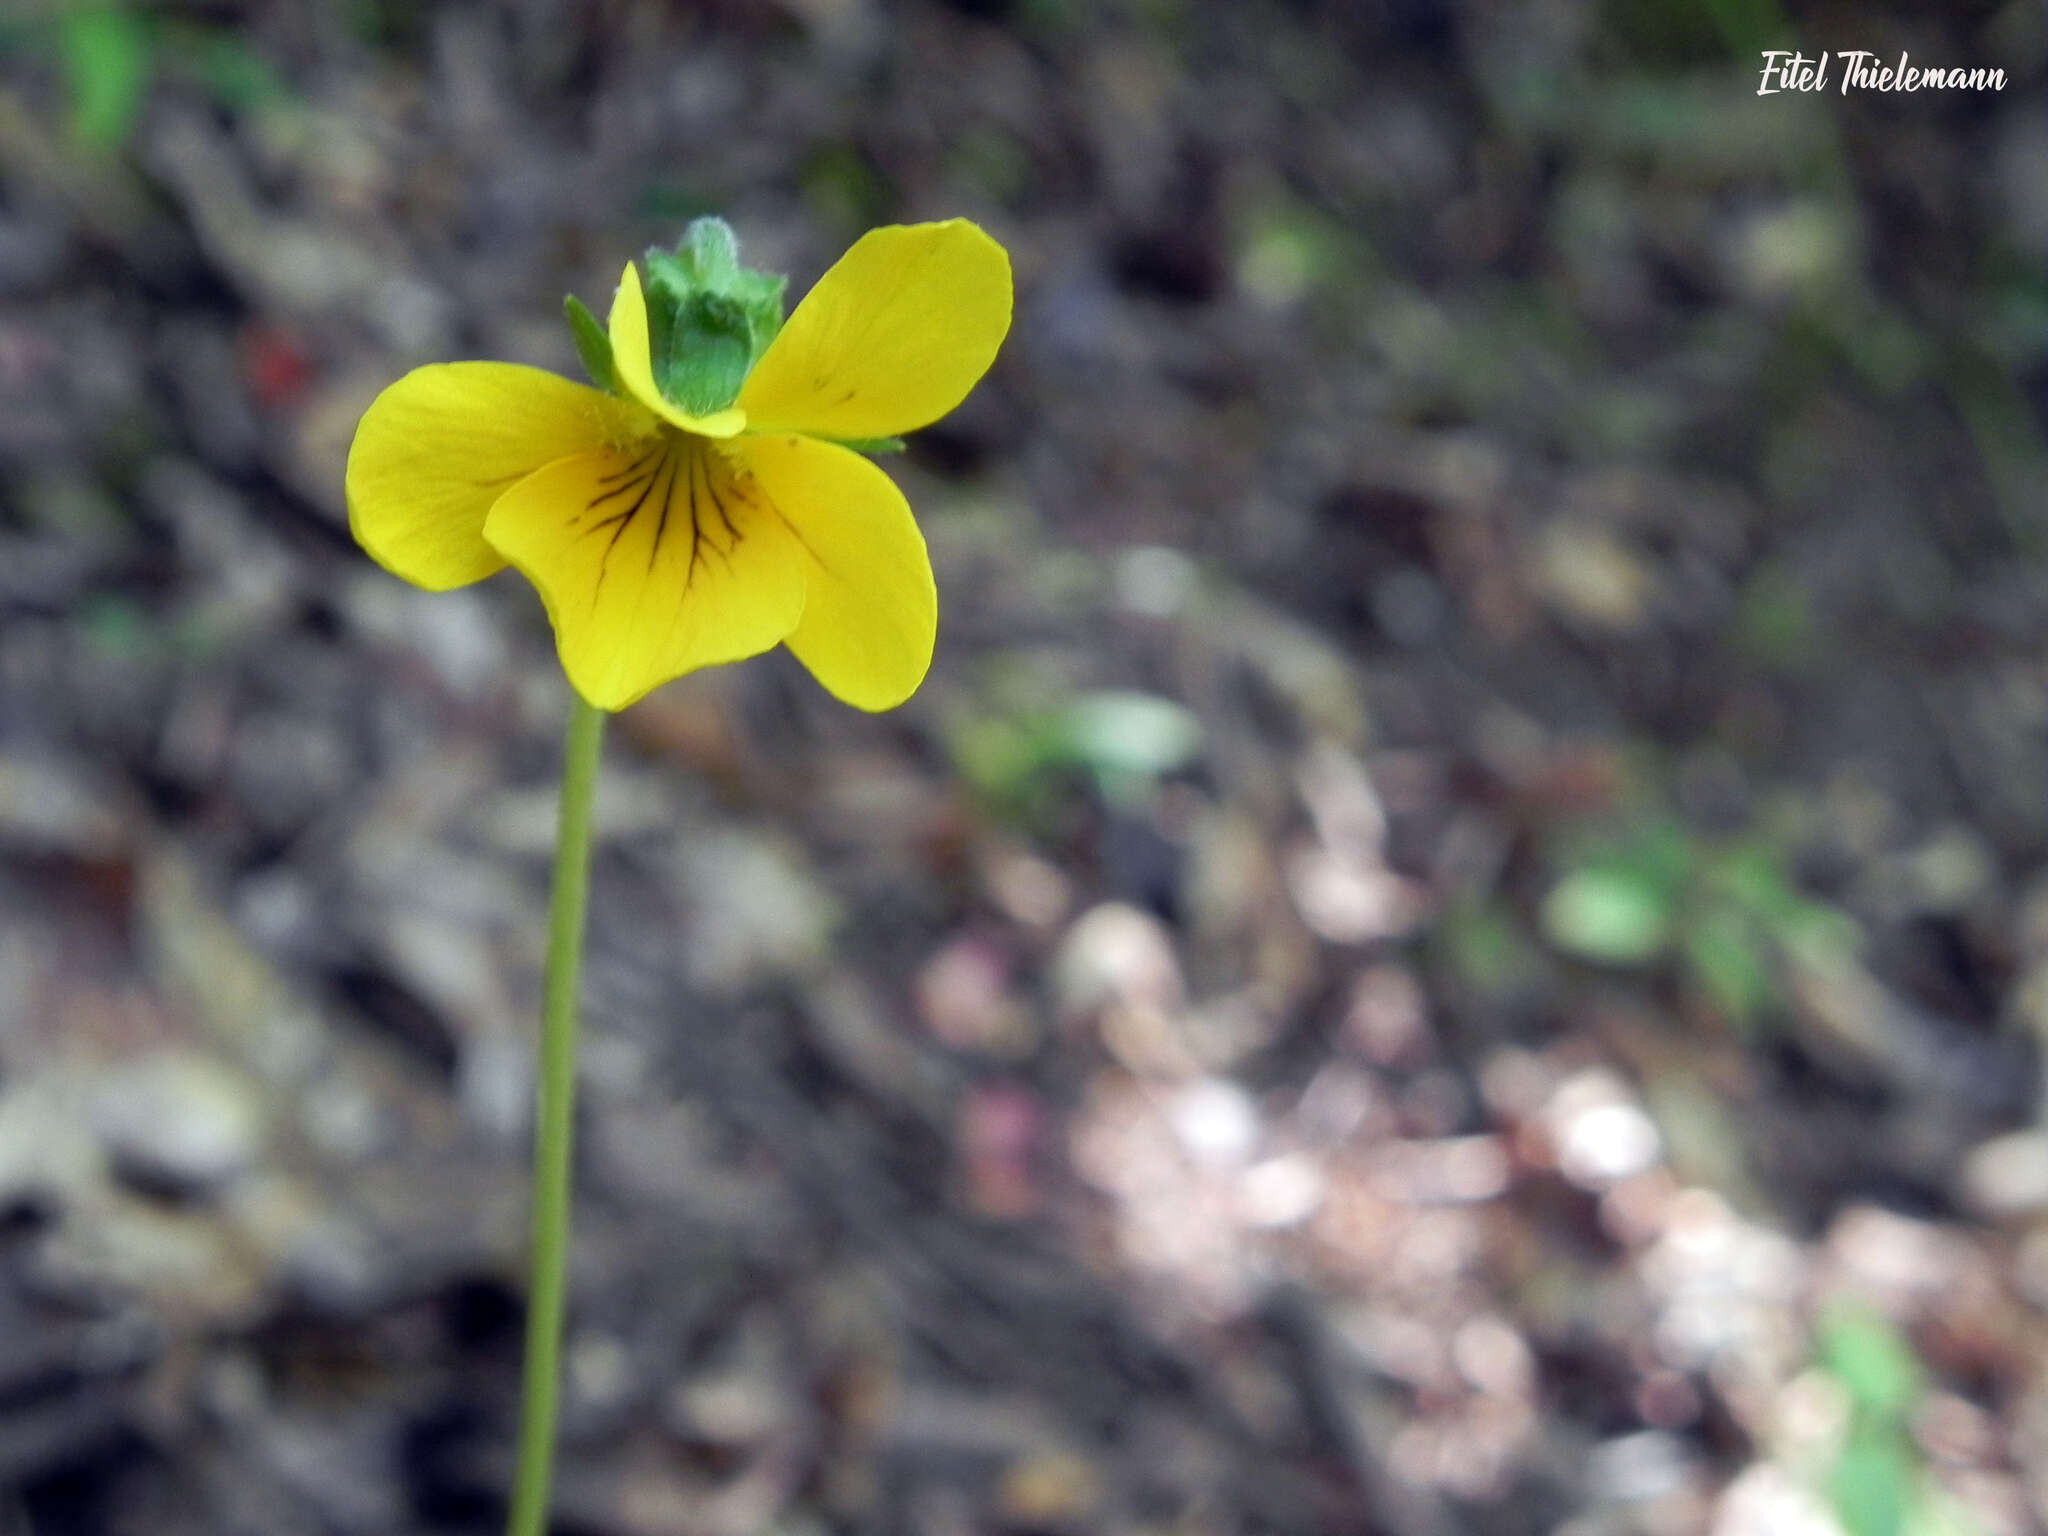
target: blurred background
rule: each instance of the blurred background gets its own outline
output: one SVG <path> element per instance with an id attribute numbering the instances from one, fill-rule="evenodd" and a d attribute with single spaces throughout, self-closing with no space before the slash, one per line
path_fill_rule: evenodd
<path id="1" fill-rule="evenodd" d="M 1778 7 L 1777 1 L 813 0 L 8 4 L 0 12 L 0 1536 L 492 1532 L 512 1465 L 532 1053 L 563 687 L 535 595 L 513 577 L 430 597 L 377 571 L 346 536 L 341 467 L 362 408 L 408 367 L 470 356 L 576 371 L 561 296 L 604 306 L 623 260 L 715 211 L 798 293 L 871 224 L 965 214 L 1013 253 L 1019 305 L 1004 355 L 968 404 L 891 461 L 931 541 L 944 612 L 935 671 L 909 707 L 871 718 L 833 704 L 785 654 L 680 681 L 618 719 L 603 778 L 583 1050 L 579 1198 L 558 1531 L 583 1536 L 1353 1533 L 1357 1536 L 2002 1536 L 2048 1529 L 2048 1145 L 2037 1059 L 2048 1022 L 2048 12 L 2037 2 Z M 1757 94 L 1765 47 L 2005 70 L 1999 92 Z"/>

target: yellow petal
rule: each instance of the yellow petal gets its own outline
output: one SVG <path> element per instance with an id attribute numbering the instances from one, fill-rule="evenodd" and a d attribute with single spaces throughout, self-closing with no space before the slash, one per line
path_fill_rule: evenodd
<path id="1" fill-rule="evenodd" d="M 723 450 L 701 438 L 664 433 L 635 454 L 605 449 L 558 462 L 520 482 L 496 501 L 485 524 L 485 538 L 534 583 L 545 601 L 568 680 L 586 700 L 604 709 L 620 709 L 665 681 L 704 666 L 737 660 L 769 649 L 795 629 L 806 599 L 802 549 L 751 478 L 735 467 Z"/>
<path id="2" fill-rule="evenodd" d="M 418 368 L 384 390 L 360 420 L 345 472 L 345 494 L 354 538 L 378 563 L 413 584 L 439 591 L 473 582 L 500 570 L 504 560 L 483 540 L 483 523 L 492 504 L 509 486 L 548 463 L 610 441 L 623 441 L 652 424 L 629 404 L 538 369 L 501 363 L 463 362 Z"/>
<path id="3" fill-rule="evenodd" d="M 683 411 L 660 394 L 652 373 L 650 332 L 645 298 L 636 266 L 628 262 L 616 293 L 607 322 L 615 372 L 619 381 L 637 401 L 683 430 L 709 437 L 724 438 L 735 435 L 747 425 L 747 413 L 735 406 L 700 418 Z"/>
<path id="4" fill-rule="evenodd" d="M 936 592 L 925 543 L 902 493 L 882 470 L 854 451 L 794 434 L 743 437 L 736 446 L 770 503 L 794 531 L 804 550 L 807 595 L 802 618 L 786 643 L 826 689 L 846 703 L 871 712 L 891 708 L 909 698 L 926 674 L 933 652 L 936 623 Z"/>
<path id="5" fill-rule="evenodd" d="M 970 221 L 959 220 L 876 229 L 857 241 L 800 303 L 745 381 L 738 402 L 761 431 L 785 429 L 844 439 L 891 437 L 927 424 L 956 407 L 990 366 L 1009 325 L 1012 307 L 1011 269 L 1004 249 Z"/>

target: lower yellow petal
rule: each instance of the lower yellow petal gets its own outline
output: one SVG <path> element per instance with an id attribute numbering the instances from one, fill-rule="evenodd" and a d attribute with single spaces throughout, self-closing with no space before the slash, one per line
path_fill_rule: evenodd
<path id="1" fill-rule="evenodd" d="M 801 621 L 786 643 L 827 690 L 846 703 L 871 712 L 891 708 L 907 700 L 925 676 L 933 653 L 937 617 L 936 592 L 925 543 L 902 494 L 886 474 L 867 459 L 845 448 L 793 434 L 742 437 L 735 445 L 769 501 L 802 543 L 808 593 Z"/>
<path id="2" fill-rule="evenodd" d="M 752 479 L 718 446 L 692 435 L 664 432 L 633 453 L 602 449 L 549 465 L 505 492 L 491 509 L 483 532 L 490 545 L 531 580 L 544 599 L 568 680 L 590 704 L 620 710 L 660 684 L 695 669 L 759 654 L 790 635 L 806 603 L 802 547 Z"/>
<path id="3" fill-rule="evenodd" d="M 360 545 L 379 563 L 407 581 L 434 591 L 477 581 L 501 568 L 504 560 L 484 540 L 483 527 L 491 505 L 507 488 L 549 462 L 645 432 L 652 422 L 636 407 L 539 369 L 490 361 L 422 366 L 379 394 L 358 426 L 346 467 L 345 492 L 352 532 Z"/>

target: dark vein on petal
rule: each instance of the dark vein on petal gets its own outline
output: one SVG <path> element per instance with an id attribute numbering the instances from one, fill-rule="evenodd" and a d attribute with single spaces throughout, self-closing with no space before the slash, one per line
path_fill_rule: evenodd
<path id="1" fill-rule="evenodd" d="M 665 527 L 674 498 L 679 466 L 689 451 L 686 444 L 678 440 L 664 457 L 662 466 L 663 484 L 657 500 L 661 510 L 662 527 Z M 658 550 L 661 538 L 661 531 L 658 527 L 654 542 Z"/>
<path id="2" fill-rule="evenodd" d="M 635 475 L 613 489 L 602 492 L 592 498 L 587 505 L 587 510 L 594 510 L 605 502 L 629 493 L 635 488 L 635 482 L 642 478 L 641 472 Z M 644 474 L 651 474 L 660 467 L 657 461 L 651 470 L 644 470 Z"/>
<path id="3" fill-rule="evenodd" d="M 577 522 L 607 502 L 632 493 L 641 488 L 639 481 L 644 471 L 649 481 L 659 470 L 659 460 L 653 455 L 644 455 L 624 471 L 598 478 L 599 485 L 622 478 L 624 483 L 594 496 L 587 502 L 585 511 L 572 521 Z M 651 460 L 654 465 L 653 470 L 647 470 Z"/>
<path id="4" fill-rule="evenodd" d="M 722 494 L 717 484 L 712 478 L 707 466 L 706 483 L 708 496 L 721 521 L 730 529 L 730 522 L 725 513 Z M 705 545 L 713 553 L 719 556 L 729 573 L 731 569 L 731 553 L 729 548 L 722 548 L 711 535 L 708 527 L 703 533 Z"/>
<path id="5" fill-rule="evenodd" d="M 640 454 L 624 469 L 614 471 L 607 475 L 598 477 L 596 484 L 605 484 L 633 477 L 645 465 L 665 452 L 665 442 L 661 439 L 657 438 L 652 446 Z"/>
<path id="6" fill-rule="evenodd" d="M 700 525 L 696 487 L 698 472 L 702 470 L 708 497 L 710 480 L 706 455 L 700 453 L 693 455 L 689 491 L 689 512 L 691 532 L 691 550 L 685 576 L 684 588 L 686 595 L 693 585 L 700 558 L 703 533 Z"/>
<path id="7" fill-rule="evenodd" d="M 662 466 L 663 482 L 658 499 L 661 520 L 652 539 L 647 574 L 651 577 L 673 503 L 680 473 L 687 471 L 685 461 L 689 451 L 687 443 L 679 439 L 671 444 L 671 451 L 665 454 Z M 647 582 L 643 580 L 639 604 L 644 607 L 649 587 Z"/>
<path id="8" fill-rule="evenodd" d="M 609 569 L 609 560 L 618 543 L 648 499 L 650 493 L 670 461 L 669 453 L 664 449 L 655 471 L 640 488 L 638 495 L 632 506 L 593 526 L 585 532 L 595 532 L 606 526 L 612 526 L 612 534 L 600 559 L 600 569 L 593 590 L 593 599 L 601 590 Z"/>
<path id="9" fill-rule="evenodd" d="M 714 486 L 712 493 L 714 505 L 728 535 L 728 545 L 720 553 L 729 572 L 732 568 L 732 558 L 743 538 L 726 507 L 723 497 Z M 751 505 L 735 480 L 732 484 L 733 496 L 744 505 Z"/>
<path id="10" fill-rule="evenodd" d="M 741 536 L 726 506 L 724 497 L 714 488 L 713 499 L 715 508 L 728 536 L 727 554 L 737 548 Z M 742 493 L 736 480 L 730 486 L 735 499 L 747 504 L 746 498 Z"/>
<path id="11" fill-rule="evenodd" d="M 665 535 L 674 500 L 673 475 L 669 488 L 661 498 L 658 523 L 649 550 L 647 572 L 652 575 Z M 690 451 L 685 447 L 684 452 Z"/>
<path id="12" fill-rule="evenodd" d="M 591 533 L 624 521 L 629 521 L 637 508 L 637 503 L 620 511 L 612 513 L 582 528 L 583 533 Z M 651 474 L 645 479 L 625 488 L 619 494 L 644 494 L 654 481 L 655 475 Z M 594 503 L 569 521 L 572 528 L 581 526 L 585 517 L 597 507 Z"/>

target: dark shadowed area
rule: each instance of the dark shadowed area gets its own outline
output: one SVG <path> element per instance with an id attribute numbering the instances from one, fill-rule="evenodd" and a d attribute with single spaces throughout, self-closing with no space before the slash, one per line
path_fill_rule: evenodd
<path id="1" fill-rule="evenodd" d="M 919 512 L 940 584 L 938 660 L 913 702 L 883 717 L 838 706 L 783 652 L 662 688 L 614 724 L 598 802 L 559 1536 L 2020 1536 L 2048 1529 L 2048 567 L 2048 14 L 2036 0 L 1892 5 L 1442 0 L 800 0 L 59 4 L 0 4 L 0 1536 L 454 1536 L 500 1525 L 516 1409 L 534 1031 L 564 685 L 535 593 L 513 576 L 434 596 L 386 576 L 348 538 L 341 471 L 361 411 L 411 366 L 474 357 L 577 371 L 562 295 L 605 307 L 624 261 L 714 211 L 799 294 L 868 226 L 966 215 L 1012 253 L 1018 309 L 1004 353 L 968 404 L 885 462 Z M 2002 90 L 1757 92 L 1770 47 L 2004 71 Z"/>

